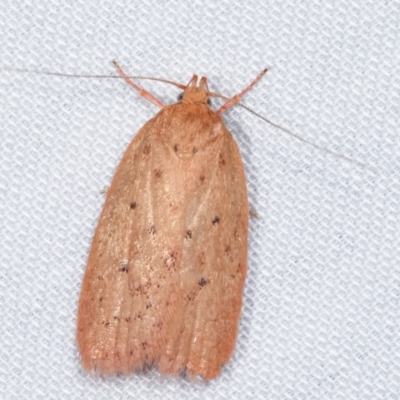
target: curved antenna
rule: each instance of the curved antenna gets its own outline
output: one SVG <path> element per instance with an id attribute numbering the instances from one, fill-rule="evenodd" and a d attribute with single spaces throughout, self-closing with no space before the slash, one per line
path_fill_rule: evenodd
<path id="1" fill-rule="evenodd" d="M 313 143 L 305 139 L 299 135 L 293 132 L 288 129 L 281 126 L 264 117 L 251 109 L 245 105 L 241 103 L 236 103 L 241 107 L 273 126 L 281 130 L 300 141 L 309 145 L 319 150 L 321 150 L 333 155 L 346 161 L 360 166 L 376 174 L 377 174 L 377 171 L 365 164 L 355 159 L 346 156 L 322 146 Z"/>
<path id="2" fill-rule="evenodd" d="M 1 67 L 0 70 L 34 74 L 43 75 L 56 76 L 60 77 L 83 78 L 111 79 L 125 79 L 127 78 L 145 80 L 150 80 L 157 81 L 173 85 L 179 88 L 184 90 L 187 86 L 167 79 L 143 76 L 128 75 L 125 77 L 113 75 L 109 75 L 83 74 L 68 74 L 57 72 L 52 72 L 44 70 L 25 69 L 9 67 Z"/>
<path id="3" fill-rule="evenodd" d="M 129 78 L 136 79 L 157 81 L 173 85 L 183 90 L 185 90 L 187 86 L 167 79 L 142 76 L 125 75 L 125 77 L 112 75 L 102 75 L 80 74 L 67 74 L 56 72 L 6 67 L 1 67 L 0 70 L 3 70 L 44 75 L 65 77 L 80 78 L 116 79 L 125 79 Z M 321 150 L 346 161 L 357 165 L 370 171 L 377 175 L 376 170 L 361 162 L 331 150 L 322 146 L 317 145 L 309 141 L 289 130 L 264 117 L 239 101 L 236 104 L 256 116 L 273 126 L 279 129 L 298 140 L 311 146 L 319 150 Z M 228 101 L 232 99 L 228 97 L 215 92 L 210 92 L 207 93 L 209 97 L 217 97 Z M 114 65 L 117 63 L 113 60 Z"/>
<path id="4" fill-rule="evenodd" d="M 305 139 L 299 135 L 287 129 L 261 115 L 253 110 L 249 107 L 238 101 L 236 104 L 249 112 L 263 120 L 269 124 L 279 129 L 289 135 L 300 141 L 313 147 L 316 149 L 324 151 L 327 153 L 351 163 L 355 164 L 361 167 L 366 169 L 375 174 L 377 174 L 376 170 L 363 163 L 359 161 L 346 156 L 322 146 L 320 146 L 312 142 Z M 211 97 L 215 97 L 219 98 L 230 101 L 230 98 L 215 92 L 210 92 L 207 94 Z"/>

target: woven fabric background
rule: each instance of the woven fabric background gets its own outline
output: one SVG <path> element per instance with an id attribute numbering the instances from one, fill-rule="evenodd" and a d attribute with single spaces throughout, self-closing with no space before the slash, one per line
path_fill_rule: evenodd
<path id="1" fill-rule="evenodd" d="M 156 1 L 91 0 L 13 1 L 0 1 L 0 66 L 67 73 L 116 74 L 111 62 L 115 57 L 129 74 L 156 76 L 187 83 L 194 72 L 208 77 L 211 90 L 232 96 L 243 88 L 267 65 L 271 70 L 243 101 L 257 112 L 314 143 L 366 164 L 364 168 L 302 143 L 237 106 L 223 116 L 238 143 L 246 166 L 250 202 L 261 218 L 251 220 L 248 269 L 239 337 L 234 355 L 216 381 L 192 383 L 184 377 L 162 377 L 154 370 L 125 377 L 97 378 L 82 372 L 75 342 L 76 307 L 91 239 L 104 199 L 100 189 L 108 185 L 121 156 L 137 130 L 158 111 L 121 80 L 58 77 L 0 70 L 0 397 L 4 399 L 285 399 L 400 399 L 400 56 L 400 1 L 299 0 L 295 1 Z M 145 81 L 141 84 L 166 103 L 174 102 L 180 90 L 158 82 Z"/>

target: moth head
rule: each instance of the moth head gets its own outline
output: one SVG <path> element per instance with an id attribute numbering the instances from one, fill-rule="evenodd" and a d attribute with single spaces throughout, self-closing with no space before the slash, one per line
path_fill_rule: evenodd
<path id="1" fill-rule="evenodd" d="M 198 76 L 194 74 L 190 81 L 182 93 L 178 97 L 178 101 L 181 101 L 185 103 L 198 103 L 211 105 L 211 101 L 209 97 L 209 91 L 207 83 L 207 77 L 201 77 L 198 85 Z"/>

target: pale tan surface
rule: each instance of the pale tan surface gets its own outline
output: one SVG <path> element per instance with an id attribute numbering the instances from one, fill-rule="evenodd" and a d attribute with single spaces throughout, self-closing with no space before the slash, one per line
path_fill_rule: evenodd
<path id="1" fill-rule="evenodd" d="M 104 374 L 122 372 L 126 374 L 147 364 L 156 363 L 162 373 L 174 374 L 184 371 L 191 376 L 202 375 L 204 379 L 212 379 L 220 373 L 221 366 L 228 361 L 235 346 L 247 263 L 248 205 L 244 169 L 236 143 L 218 115 L 208 107 L 206 94 L 202 88 L 187 87 L 183 101 L 164 108 L 140 130 L 128 148 L 115 174 L 94 236 L 82 287 L 78 313 L 77 339 L 84 369 Z"/>

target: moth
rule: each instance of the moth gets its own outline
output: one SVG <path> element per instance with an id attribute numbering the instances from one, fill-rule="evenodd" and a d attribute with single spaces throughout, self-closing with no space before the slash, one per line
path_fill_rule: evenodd
<path id="1" fill-rule="evenodd" d="M 143 96 L 161 108 L 157 115 L 143 126 L 129 145 L 114 175 L 93 239 L 83 280 L 78 309 L 77 328 L 77 342 L 83 368 L 87 371 L 108 375 L 115 373 L 127 374 L 150 365 L 156 365 L 162 374 L 177 374 L 184 372 L 191 377 L 202 376 L 206 381 L 219 376 L 222 367 L 230 358 L 235 346 L 247 265 L 249 208 L 244 167 L 237 144 L 221 118 L 222 113 L 236 103 L 265 74 L 266 69 L 243 91 L 229 100 L 217 112 L 210 107 L 210 97 L 217 95 L 209 91 L 206 78 L 194 75 L 187 85 L 175 84 L 184 90 L 176 103 L 166 106 L 149 93 L 137 86 L 115 62 L 120 75 Z"/>

